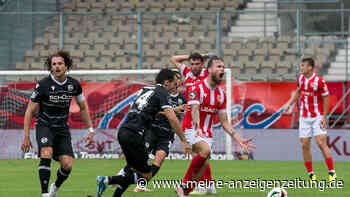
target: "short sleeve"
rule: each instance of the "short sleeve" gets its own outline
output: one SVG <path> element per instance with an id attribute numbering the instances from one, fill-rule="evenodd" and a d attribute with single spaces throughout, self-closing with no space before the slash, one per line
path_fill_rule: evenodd
<path id="1" fill-rule="evenodd" d="M 42 88 L 40 84 L 38 82 L 35 86 L 35 87 L 30 98 L 30 100 L 34 103 L 40 103 L 42 99 L 43 95 Z"/>
<path id="2" fill-rule="evenodd" d="M 323 79 L 318 83 L 320 83 L 319 86 L 320 87 L 319 91 L 320 91 L 322 96 L 327 96 L 329 93 L 327 85 L 324 79 Z"/>
<path id="3" fill-rule="evenodd" d="M 302 75 L 299 75 L 297 82 L 297 88 L 300 88 L 301 86 L 300 82 L 301 84 Z"/>
<path id="4" fill-rule="evenodd" d="M 181 75 L 184 77 L 186 77 L 191 71 L 188 67 L 187 65 L 183 64 L 182 63 L 181 70 Z"/>
<path id="5" fill-rule="evenodd" d="M 196 104 L 200 104 L 200 88 L 197 86 L 193 86 L 191 91 L 189 93 L 188 98 L 188 102 L 186 102 L 190 105 Z"/>
<path id="6" fill-rule="evenodd" d="M 77 89 L 74 96 L 75 96 L 76 101 L 79 103 L 85 101 L 85 98 L 82 91 L 82 88 L 79 82 L 76 82 L 76 87 Z"/>
<path id="7" fill-rule="evenodd" d="M 169 93 L 165 92 L 161 92 L 159 100 L 160 100 L 160 105 L 161 109 L 169 108 L 173 108 L 172 107 L 169 101 L 170 100 L 170 96 Z"/>
<path id="8" fill-rule="evenodd" d="M 226 94 L 222 91 L 221 95 L 220 93 L 221 100 L 219 102 L 219 107 L 218 112 L 221 113 L 226 113 L 226 102 L 227 104 L 226 98 Z"/>
<path id="9" fill-rule="evenodd" d="M 82 94 L 82 88 L 79 82 L 76 82 L 77 91 L 76 91 L 74 96 L 78 96 Z"/>

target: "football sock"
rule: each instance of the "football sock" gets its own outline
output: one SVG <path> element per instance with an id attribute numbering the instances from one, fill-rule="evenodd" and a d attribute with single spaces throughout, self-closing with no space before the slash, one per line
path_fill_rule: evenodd
<path id="1" fill-rule="evenodd" d="M 136 181 L 139 175 L 138 175 L 134 172 L 127 166 L 124 169 L 125 175 L 113 176 L 108 177 L 108 184 L 117 184 L 117 186 L 113 195 L 113 197 L 120 197 L 126 190 L 131 184 L 136 184 L 135 180 Z"/>
<path id="2" fill-rule="evenodd" d="M 51 159 L 43 158 L 41 158 L 40 161 L 38 169 L 40 182 L 41 186 L 42 193 L 48 193 L 48 187 L 50 178 L 50 174 L 51 168 L 50 169 Z"/>
<path id="3" fill-rule="evenodd" d="M 330 173 L 334 174 L 335 172 L 333 165 L 333 162 L 332 157 L 328 157 L 330 158 L 326 158 L 325 161 L 327 165 L 329 173 Z"/>
<path id="4" fill-rule="evenodd" d="M 211 168 L 209 164 L 210 163 L 208 163 L 204 172 L 203 173 L 202 177 L 200 178 L 200 182 L 201 181 L 205 182 L 205 186 L 208 187 L 209 187 L 211 183 L 210 183 L 212 179 L 211 172 Z"/>
<path id="5" fill-rule="evenodd" d="M 202 157 L 200 154 L 197 154 L 192 160 L 192 161 L 182 181 L 184 186 L 183 186 L 185 194 L 187 194 L 191 192 L 194 186 L 193 184 L 187 184 L 187 182 L 192 180 L 193 178 L 193 174 L 197 173 L 200 169 L 201 167 L 207 159 L 207 158 Z"/>
<path id="6" fill-rule="evenodd" d="M 312 165 L 312 161 L 305 161 L 304 164 L 307 170 L 308 174 L 314 173 L 313 172 Z"/>
<path id="7" fill-rule="evenodd" d="M 153 164 L 151 167 L 152 177 L 154 177 L 157 173 L 159 170 L 161 168 Z"/>
<path id="8" fill-rule="evenodd" d="M 61 167 L 61 169 L 60 167 L 57 171 L 57 178 L 55 182 L 56 187 L 59 188 L 62 184 L 69 176 L 69 175 L 71 172 L 71 170 L 66 170 Z"/>

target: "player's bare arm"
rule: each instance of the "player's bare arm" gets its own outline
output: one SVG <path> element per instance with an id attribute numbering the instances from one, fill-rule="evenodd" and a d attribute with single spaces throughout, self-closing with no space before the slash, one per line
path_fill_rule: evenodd
<path id="1" fill-rule="evenodd" d="M 184 105 L 181 105 L 177 107 L 174 108 L 174 111 L 175 113 L 180 115 L 184 113 L 185 111 L 187 106 L 185 105 L 187 104 L 182 104 Z"/>
<path id="2" fill-rule="evenodd" d="M 326 120 L 328 115 L 329 105 L 329 99 L 328 95 L 326 96 L 324 96 L 322 97 L 323 101 L 323 117 L 321 121 L 322 127 L 326 129 L 327 127 L 327 122 Z"/>
<path id="3" fill-rule="evenodd" d="M 21 146 L 22 151 L 24 152 L 28 152 L 32 146 L 29 135 L 30 134 L 30 130 L 31 120 L 35 112 L 39 109 L 39 105 L 38 103 L 34 103 L 31 101 L 30 100 L 26 110 L 24 120 L 24 134 Z"/>
<path id="4" fill-rule="evenodd" d="M 290 106 L 295 103 L 298 99 L 300 94 L 300 90 L 298 87 L 292 94 L 291 98 L 289 100 L 286 105 L 286 111 L 288 111 Z"/>
<path id="5" fill-rule="evenodd" d="M 190 154 L 191 152 L 190 146 L 187 144 L 186 139 L 184 135 L 184 133 L 181 128 L 180 123 L 178 119 L 175 114 L 174 110 L 171 108 L 165 108 L 164 110 L 164 114 L 167 118 L 171 126 L 174 130 L 175 132 L 179 137 L 182 143 L 185 153 L 186 154 Z"/>
<path id="6" fill-rule="evenodd" d="M 93 143 L 94 131 L 93 129 L 91 120 L 88 108 L 87 102 L 84 100 L 85 101 L 78 102 L 78 103 L 80 110 L 80 114 L 86 126 L 87 127 L 89 132 L 87 137 L 86 138 L 87 143 L 86 146 L 88 146 Z"/>
<path id="7" fill-rule="evenodd" d="M 194 130 L 198 131 L 197 132 L 197 136 L 198 135 L 202 136 L 203 134 L 200 128 L 200 115 L 199 111 L 200 105 L 198 104 L 192 104 L 191 107 L 191 113 L 192 121 L 194 126 Z"/>
<path id="8" fill-rule="evenodd" d="M 226 112 L 223 112 L 218 114 L 219 118 L 221 124 L 224 129 L 224 131 L 230 135 L 232 139 L 233 139 L 239 143 L 239 144 L 244 150 L 248 152 L 255 148 L 254 147 L 254 146 L 248 143 L 253 139 L 242 139 L 237 132 L 235 132 L 231 125 L 228 121 Z"/>
<path id="9" fill-rule="evenodd" d="M 171 62 L 173 62 L 177 68 L 178 69 L 180 70 L 183 63 L 185 61 L 189 59 L 189 55 L 175 55 L 177 56 L 172 56 L 171 58 Z"/>

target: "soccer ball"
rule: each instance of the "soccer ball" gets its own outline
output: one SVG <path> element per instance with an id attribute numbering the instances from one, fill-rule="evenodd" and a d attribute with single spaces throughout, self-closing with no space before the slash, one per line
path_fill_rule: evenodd
<path id="1" fill-rule="evenodd" d="M 277 188 L 273 188 L 268 194 L 267 197 L 288 197 L 287 193 L 285 189 L 276 187 Z"/>

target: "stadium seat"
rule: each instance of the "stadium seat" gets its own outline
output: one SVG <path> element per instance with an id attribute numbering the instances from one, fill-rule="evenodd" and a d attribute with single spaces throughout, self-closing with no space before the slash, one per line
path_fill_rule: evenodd
<path id="1" fill-rule="evenodd" d="M 30 69 L 33 70 L 41 70 L 46 69 L 44 67 L 44 63 L 42 62 L 32 62 L 30 65 Z"/>
<path id="2" fill-rule="evenodd" d="M 261 63 L 261 73 L 264 74 L 272 74 L 275 68 L 275 62 L 269 61 L 265 61 Z"/>
<path id="3" fill-rule="evenodd" d="M 25 62 L 17 62 L 16 65 L 16 70 L 28 70 L 29 68 L 29 64 Z"/>

